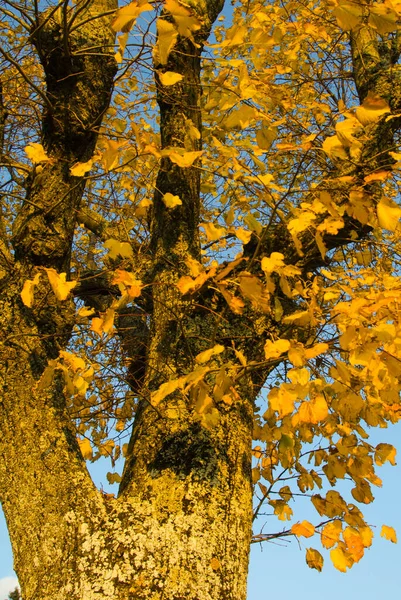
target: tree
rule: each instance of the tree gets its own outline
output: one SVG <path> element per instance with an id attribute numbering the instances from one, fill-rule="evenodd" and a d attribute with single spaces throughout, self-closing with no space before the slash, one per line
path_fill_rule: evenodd
<path id="1" fill-rule="evenodd" d="M 373 537 L 358 505 L 373 501 L 371 485 L 381 485 L 373 466 L 395 461 L 395 449 L 388 444 L 370 445 L 367 429 L 400 419 L 401 352 L 399 314 L 399 278 L 398 133 L 401 123 L 399 6 L 394 0 L 309 2 L 236 0 L 231 24 L 224 27 L 224 0 L 136 0 L 119 8 L 114 0 L 81 0 L 50 5 L 5 0 L 1 7 L 3 37 L 0 118 L 2 213 L 0 257 L 1 301 L 0 492 L 24 599 L 244 599 L 250 542 L 289 534 L 307 538 L 317 533 L 337 568 L 344 571 L 358 561 Z M 320 518 L 267 534 L 251 534 L 253 489 L 257 516 L 266 505 L 283 521 L 291 518 L 293 493 L 308 494 Z M 124 473 L 109 472 L 108 481 L 120 483 L 117 498 L 95 489 L 84 461 L 109 456 L 113 465 L 123 455 Z M 305 556 L 310 567 L 322 570 L 323 556 L 311 547 Z M 331 488 L 342 478 L 352 482 L 351 499 Z M 381 533 L 395 542 L 395 530 L 385 525 Z"/>
<path id="2" fill-rule="evenodd" d="M 21 596 L 18 588 L 16 587 L 13 591 L 9 593 L 9 600 L 20 600 L 21 598 Z"/>

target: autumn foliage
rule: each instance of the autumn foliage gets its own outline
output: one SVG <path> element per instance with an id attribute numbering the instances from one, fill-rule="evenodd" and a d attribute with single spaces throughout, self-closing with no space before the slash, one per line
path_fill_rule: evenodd
<path id="1" fill-rule="evenodd" d="M 400 224 L 399 190 L 401 109 L 400 30 L 401 5 L 397 0 L 237 1 L 223 11 L 212 28 L 207 0 L 136 0 L 108 13 L 117 44 L 113 51 L 118 68 L 110 105 L 93 120 L 93 149 L 63 155 L 62 143 L 53 143 L 42 114 L 53 101 L 46 86 L 44 51 L 37 34 L 39 8 L 5 2 L 0 10 L 3 35 L 1 127 L 2 155 L 2 246 L 4 274 L 19 260 L 23 266 L 18 292 L 23 314 L 39 323 L 39 313 L 50 297 L 55 311 L 69 320 L 70 332 L 60 335 L 36 377 L 36 393 L 44 393 L 61 380 L 72 431 L 87 462 L 106 457 L 111 460 L 110 483 L 121 483 L 120 495 L 127 489 L 135 465 L 131 428 L 162 421 L 167 437 L 187 425 L 221 443 L 233 413 L 247 421 L 254 440 L 248 470 L 253 484 L 255 517 L 270 510 L 280 522 L 271 532 L 254 531 L 253 542 L 293 535 L 305 543 L 307 565 L 320 571 L 327 551 L 336 569 L 347 571 L 372 543 L 374 529 L 363 517 L 363 506 L 374 501 L 374 487 L 382 484 L 375 467 L 395 462 L 396 451 L 389 443 L 370 444 L 369 429 L 395 423 L 401 418 Z M 66 195 L 79 188 L 84 196 L 73 207 L 73 236 L 62 259 L 52 262 L 57 250 L 36 252 L 34 242 L 21 246 L 31 218 L 52 213 L 65 197 L 52 198 L 48 207 L 31 195 L 62 160 Z M 66 38 L 79 26 L 80 1 L 51 6 L 46 16 Z M 309 498 L 316 512 L 316 520 L 291 523 L 295 493 Z M 196 82 L 196 70 L 184 61 L 202 52 L 200 83 Z M 384 524 L 380 535 L 396 543 L 395 529 Z M 143 461 L 156 473 L 152 446 Z M 214 574 L 220 570 L 221 557 L 210 562 Z M 43 339 L 54 330 L 38 327 Z M 127 459 L 123 475 L 115 463 Z"/>

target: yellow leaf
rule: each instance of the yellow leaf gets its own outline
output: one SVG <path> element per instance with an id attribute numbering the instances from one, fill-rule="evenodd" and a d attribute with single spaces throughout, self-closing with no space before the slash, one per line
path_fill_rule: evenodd
<path id="1" fill-rule="evenodd" d="M 289 349 L 288 353 L 288 357 L 294 367 L 302 367 L 305 363 L 306 362 L 305 351 L 302 345 L 298 344 L 296 346 L 294 345 Z"/>
<path id="2" fill-rule="evenodd" d="M 365 183 L 369 183 L 373 181 L 384 181 L 388 178 L 391 173 L 390 171 L 377 171 L 373 173 L 364 177 L 364 181 Z M 393 153 L 388 153 L 391 154 L 395 154 Z"/>
<path id="3" fill-rule="evenodd" d="M 155 57 L 155 61 L 159 61 L 161 65 L 167 64 L 168 57 L 176 42 L 178 35 L 176 27 L 171 23 L 163 19 L 159 18 L 157 22 L 157 42 L 154 51 Z"/>
<path id="4" fill-rule="evenodd" d="M 343 532 L 343 537 L 346 547 L 347 552 L 351 555 L 353 562 L 358 562 L 363 557 L 364 553 L 364 545 L 360 534 L 356 529 L 351 527 L 347 527 Z"/>
<path id="5" fill-rule="evenodd" d="M 299 368 L 301 369 L 291 369 L 288 373 L 288 377 L 293 384 L 300 384 L 301 386 L 305 385 L 309 382 L 310 378 L 310 373 L 308 369 L 304 368 Z"/>
<path id="6" fill-rule="evenodd" d="M 78 439 L 78 443 L 83 457 L 85 460 L 89 460 L 93 458 L 93 453 L 91 445 L 89 440 L 85 438 L 83 439 Z"/>
<path id="7" fill-rule="evenodd" d="M 99 446 L 99 450 L 101 455 L 106 456 L 111 456 L 113 450 L 115 446 L 114 440 L 108 439 Z"/>
<path id="8" fill-rule="evenodd" d="M 312 359 L 321 354 L 326 352 L 330 346 L 326 343 L 319 343 L 314 346 L 310 348 L 305 349 L 305 358 L 308 360 Z"/>
<path id="9" fill-rule="evenodd" d="M 344 147 L 338 137 L 335 135 L 329 137 L 325 139 L 322 145 L 323 151 L 332 159 L 339 159 L 344 160 L 348 159 L 348 155 Z"/>
<path id="10" fill-rule="evenodd" d="M 302 536 L 307 538 L 313 536 L 315 532 L 315 529 L 313 525 L 309 522 L 305 520 L 304 520 L 300 523 L 294 524 L 291 528 L 292 533 L 299 537 Z"/>
<path id="11" fill-rule="evenodd" d="M 185 263 L 189 270 L 191 276 L 196 278 L 198 276 L 204 271 L 202 264 L 198 261 L 189 256 L 185 261 Z"/>
<path id="12" fill-rule="evenodd" d="M 277 136 L 277 128 L 273 127 L 269 127 L 265 125 L 262 125 L 262 128 L 256 132 L 256 139 L 258 147 L 263 150 L 269 150 L 273 142 Z"/>
<path id="13" fill-rule="evenodd" d="M 115 55 L 115 59 L 117 63 L 121 63 L 123 60 L 123 56 L 128 39 L 129 35 L 129 31 L 118 36 L 117 37 L 118 46 L 118 50 Z"/>
<path id="14" fill-rule="evenodd" d="M 75 375 L 73 379 L 73 383 L 75 395 L 76 394 L 84 397 L 85 396 L 89 386 L 89 383 L 80 375 Z"/>
<path id="15" fill-rule="evenodd" d="M 93 315 L 95 312 L 96 311 L 92 308 L 91 308 L 84 306 L 79 309 L 77 314 L 79 315 L 77 316 L 84 318 Z"/>
<path id="16" fill-rule="evenodd" d="M 273 410 L 278 412 L 281 420 L 285 415 L 293 413 L 294 408 L 294 404 L 297 399 L 298 395 L 296 391 L 290 389 L 288 385 L 285 384 L 279 388 L 273 388 L 268 396 L 269 402 L 269 407 Z"/>
<path id="17" fill-rule="evenodd" d="M 57 360 L 50 360 L 48 364 L 44 370 L 39 380 L 36 385 L 36 390 L 41 391 L 49 387 L 52 382 L 54 373 L 56 369 L 59 365 Z"/>
<path id="18" fill-rule="evenodd" d="M 31 161 L 36 164 L 41 162 L 45 162 L 50 160 L 41 144 L 32 142 L 25 147 L 25 152 Z"/>
<path id="19" fill-rule="evenodd" d="M 266 360 L 274 359 L 280 357 L 283 353 L 288 351 L 291 346 L 290 342 L 284 339 L 280 339 L 276 341 L 267 340 L 264 347 L 265 356 Z"/>
<path id="20" fill-rule="evenodd" d="M 92 159 L 85 163 L 75 163 L 70 169 L 70 174 L 77 177 L 82 177 L 88 172 L 89 172 L 92 167 L 93 163 L 93 159 Z"/>
<path id="21" fill-rule="evenodd" d="M 342 29 L 346 31 L 351 30 L 357 26 L 362 22 L 363 12 L 363 6 L 356 3 L 339 2 L 339 4 L 334 8 L 333 12 L 336 17 L 338 24 Z"/>
<path id="22" fill-rule="evenodd" d="M 252 214 L 248 214 L 244 219 L 245 224 L 253 231 L 259 236 L 262 232 L 263 228 L 261 224 Z"/>
<path id="23" fill-rule="evenodd" d="M 274 514 L 277 515 L 278 519 L 283 521 L 287 520 L 291 520 L 293 512 L 291 508 L 286 501 L 282 500 L 273 500 L 268 503 L 274 508 Z"/>
<path id="24" fill-rule="evenodd" d="M 111 238 L 104 242 L 104 246 L 109 250 L 108 257 L 113 260 L 116 259 L 119 255 L 125 258 L 129 258 L 133 257 L 133 252 L 131 244 L 127 242 L 121 242 L 115 239 Z"/>
<path id="25" fill-rule="evenodd" d="M 325 525 L 321 531 L 321 542 L 323 547 L 327 549 L 332 548 L 339 540 L 342 530 L 342 524 L 340 520 L 335 520 Z"/>
<path id="26" fill-rule="evenodd" d="M 222 237 L 226 234 L 226 229 L 223 227 L 216 225 L 212 223 L 203 223 L 200 225 L 204 228 L 206 235 L 208 241 L 216 241 Z"/>
<path id="27" fill-rule="evenodd" d="M 109 484 L 112 485 L 116 483 L 120 483 L 121 479 L 121 477 L 118 473 L 112 472 L 108 472 L 106 475 L 106 477 L 108 481 Z M 114 494 L 110 494 L 111 497 L 114 498 Z"/>
<path id="28" fill-rule="evenodd" d="M 114 326 L 114 324 L 115 310 L 112 308 L 108 308 L 105 313 L 103 319 L 103 332 L 107 334 L 111 332 Z"/>
<path id="29" fill-rule="evenodd" d="M 211 410 L 213 406 L 213 402 L 212 398 L 208 395 L 204 395 L 199 397 L 194 406 L 194 411 L 201 415 Z"/>
<path id="30" fill-rule="evenodd" d="M 215 571 L 219 570 L 221 566 L 219 561 L 218 559 L 214 557 L 211 561 L 210 563 L 211 569 Z"/>
<path id="31" fill-rule="evenodd" d="M 212 356 L 219 354 L 224 351 L 224 346 L 219 344 L 217 344 L 212 348 L 202 352 L 197 355 L 195 359 L 197 363 L 204 363 L 209 361 Z"/>
<path id="32" fill-rule="evenodd" d="M 375 463 L 380 466 L 384 464 L 385 462 L 389 461 L 393 466 L 396 465 L 395 456 L 396 458 L 396 449 L 391 444 L 381 443 L 376 446 L 375 451 Z"/>
<path id="33" fill-rule="evenodd" d="M 364 547 L 370 547 L 372 544 L 373 537 L 373 533 L 370 527 L 366 526 L 364 527 L 359 527 L 359 531 Z"/>
<path id="34" fill-rule="evenodd" d="M 174 195 L 168 192 L 164 194 L 162 198 L 163 202 L 167 208 L 173 208 L 177 206 L 182 205 L 182 202 L 178 195 Z"/>
<path id="35" fill-rule="evenodd" d="M 121 293 L 123 294 L 127 293 L 130 298 L 135 298 L 139 296 L 141 292 L 143 285 L 141 281 L 137 279 L 133 274 L 124 270 L 117 269 L 113 278 L 112 283 L 118 285 Z"/>
<path id="36" fill-rule="evenodd" d="M 165 0 L 164 8 L 171 13 L 177 26 L 178 32 L 181 36 L 192 38 L 192 32 L 200 29 L 201 24 L 198 18 L 192 14 L 190 10 L 175 0 Z"/>
<path id="37" fill-rule="evenodd" d="M 168 11 L 175 17 L 179 16 L 183 17 L 187 17 L 191 15 L 190 11 L 187 7 L 182 5 L 179 1 L 175 0 L 165 0 L 164 4 L 164 8 Z"/>
<path id="38" fill-rule="evenodd" d="M 351 489 L 351 493 L 354 498 L 358 502 L 367 504 L 373 502 L 374 498 L 371 491 L 371 487 L 368 481 L 362 479 L 357 481 L 357 483 L 355 487 Z"/>
<path id="39" fill-rule="evenodd" d="M 203 151 L 187 151 L 189 152 L 183 151 L 179 152 L 176 150 L 169 150 L 167 154 L 172 162 L 176 164 L 182 168 L 187 168 L 193 165 L 193 164 L 203 153 Z"/>
<path id="40" fill-rule="evenodd" d="M 163 86 L 169 86 L 173 85 L 177 83 L 183 79 L 183 75 L 170 71 L 163 72 L 165 73 L 159 72 L 158 75 L 160 80 Z"/>
<path id="41" fill-rule="evenodd" d="M 323 420 L 327 417 L 328 413 L 328 407 L 325 399 L 323 395 L 320 394 L 308 402 L 303 402 L 300 406 L 297 414 L 295 414 L 292 420 L 293 425 L 297 425 L 299 423 L 307 423 L 316 424 Z"/>
<path id="42" fill-rule="evenodd" d="M 316 216 L 313 212 L 309 211 L 303 211 L 297 218 L 291 219 L 288 223 L 288 229 L 292 235 L 296 235 L 296 234 L 304 231 L 316 220 Z"/>
<path id="43" fill-rule="evenodd" d="M 269 296 L 269 292 L 267 288 L 262 285 L 258 278 L 245 271 L 243 271 L 238 278 L 241 292 L 258 310 L 265 312 L 270 312 L 270 307 L 268 302 Z"/>
<path id="44" fill-rule="evenodd" d="M 186 295 L 189 291 L 190 292 L 194 291 L 202 286 L 212 275 L 208 272 L 204 271 L 198 275 L 195 279 L 189 276 L 182 276 L 177 283 L 177 286 L 180 291 L 182 295 Z"/>
<path id="45" fill-rule="evenodd" d="M 188 276 L 184 276 L 177 282 L 177 286 L 180 290 L 183 295 L 187 294 L 189 291 L 193 291 L 199 288 L 210 278 L 214 277 L 216 273 L 218 265 L 217 261 L 213 261 L 211 266 L 207 271 L 203 271 L 194 279 Z"/>
<path id="46" fill-rule="evenodd" d="M 65 363 L 75 372 L 80 370 L 84 370 L 86 365 L 84 360 L 80 357 L 76 355 L 66 351 L 60 351 L 59 356 L 64 359 Z"/>
<path id="47" fill-rule="evenodd" d="M 378 32 L 381 35 L 392 32 L 397 30 L 397 14 L 388 5 L 376 3 L 369 7 L 370 13 L 368 21 L 370 25 L 374 27 Z"/>
<path id="48" fill-rule="evenodd" d="M 393 200 L 386 198 L 382 198 L 377 206 L 377 214 L 379 223 L 381 227 L 390 231 L 395 231 L 399 225 L 399 221 L 401 217 L 401 209 Z"/>
<path id="49" fill-rule="evenodd" d="M 71 290 L 77 285 L 77 281 L 66 282 L 66 273 L 62 273 L 58 274 L 54 269 L 48 268 L 50 269 L 45 269 L 49 280 L 49 282 L 55 295 L 58 300 L 63 301 L 67 298 Z"/>
<path id="50" fill-rule="evenodd" d="M 201 138 L 201 134 L 199 130 L 195 125 L 191 119 L 186 118 L 185 120 L 186 130 L 187 134 L 191 140 L 198 140 Z M 204 189 L 207 185 L 206 181 L 203 185 L 202 191 L 204 191 Z"/>
<path id="51" fill-rule="evenodd" d="M 95 332 L 100 336 L 104 333 L 108 334 L 113 330 L 114 324 L 115 311 L 113 308 L 109 308 L 104 314 L 102 318 L 97 317 L 92 319 L 91 326 L 91 330 Z"/>
<path id="52" fill-rule="evenodd" d="M 349 117 L 344 120 L 337 123 L 335 128 L 337 136 L 341 143 L 344 148 L 350 148 L 354 143 L 359 143 L 353 135 L 357 133 L 362 130 L 361 124 L 357 118 L 353 117 Z"/>
<path id="53" fill-rule="evenodd" d="M 242 351 L 238 350 L 234 348 L 234 351 L 236 355 L 242 366 L 247 366 L 247 362 L 245 356 Z"/>
<path id="54" fill-rule="evenodd" d="M 383 115 L 391 112 L 390 108 L 386 100 L 378 96 L 371 92 L 369 92 L 362 105 L 356 108 L 356 116 L 360 123 L 365 126 L 378 121 Z"/>
<path id="55" fill-rule="evenodd" d="M 248 28 L 244 25 L 235 24 L 231 28 L 227 30 L 226 34 L 226 38 L 221 45 L 222 47 L 229 46 L 237 46 L 243 44 L 246 36 L 248 32 Z"/>
<path id="56" fill-rule="evenodd" d="M 330 557 L 335 568 L 342 572 L 346 572 L 347 568 L 351 567 L 354 561 L 341 543 L 340 543 L 337 548 L 333 549 L 330 553 Z"/>
<path id="57" fill-rule="evenodd" d="M 24 282 L 23 288 L 20 295 L 24 305 L 30 308 L 32 306 L 34 298 L 34 288 L 38 285 L 41 273 L 37 273 L 33 280 L 28 280 Z"/>
<path id="58" fill-rule="evenodd" d="M 226 130 L 244 129 L 250 125 L 254 121 L 257 114 L 254 108 L 246 104 L 242 104 L 239 109 L 233 109 L 224 119 L 222 123 L 222 127 Z"/>
<path id="59" fill-rule="evenodd" d="M 184 377 L 185 386 L 184 392 L 187 393 L 193 386 L 198 386 L 198 390 L 200 394 L 199 390 L 207 390 L 209 389 L 207 385 L 202 383 L 206 374 L 210 371 L 210 367 L 206 367 L 196 367 L 194 370 Z M 197 385 L 200 383 L 202 384 L 199 386 Z"/>
<path id="60" fill-rule="evenodd" d="M 241 227 L 237 227 L 234 231 L 235 236 L 242 242 L 245 244 L 247 244 L 252 236 L 252 232 Z"/>
<path id="61" fill-rule="evenodd" d="M 311 316 L 309 312 L 310 311 L 304 310 L 306 311 L 298 311 L 294 313 L 291 315 L 284 317 L 282 320 L 283 323 L 288 324 L 294 323 L 301 326 L 309 324 L 311 321 Z"/>
<path id="62" fill-rule="evenodd" d="M 396 532 L 394 528 L 389 526 L 383 525 L 381 529 L 381 537 L 383 537 L 388 540 L 394 543 L 397 543 L 397 537 Z"/>
<path id="63" fill-rule="evenodd" d="M 258 467 L 254 467 L 253 469 L 252 467 L 252 483 L 255 484 L 257 483 L 260 478 L 260 470 Z"/>
<path id="64" fill-rule="evenodd" d="M 266 186 L 268 187 L 272 187 L 274 179 L 274 175 L 270 173 L 267 173 L 263 175 L 259 175 L 258 179 Z"/>
<path id="65" fill-rule="evenodd" d="M 125 6 L 117 10 L 116 17 L 112 25 L 113 30 L 117 32 L 118 31 L 128 32 L 132 27 L 136 19 L 141 12 L 145 11 L 152 10 L 152 6 L 145 0 L 133 0 L 132 2 Z"/>
<path id="66" fill-rule="evenodd" d="M 182 377 L 177 379 L 169 381 L 161 385 L 157 391 L 151 393 L 151 404 L 154 406 L 158 406 L 162 400 L 175 391 L 183 387 L 185 378 Z"/>
<path id="67" fill-rule="evenodd" d="M 322 570 L 324 561 L 322 555 L 317 550 L 310 548 L 308 548 L 306 554 L 306 559 L 307 565 L 311 568 L 318 570 L 320 573 Z"/>
<path id="68" fill-rule="evenodd" d="M 103 319 L 98 317 L 96 317 L 92 319 L 91 324 L 91 328 L 89 328 L 100 336 L 102 335 Z"/>
<path id="69" fill-rule="evenodd" d="M 182 295 L 186 295 L 188 292 L 193 290 L 197 288 L 196 280 L 189 276 L 182 276 L 177 283 L 177 286 L 180 291 Z"/>
<path id="70" fill-rule="evenodd" d="M 105 147 L 105 151 L 102 155 L 102 162 L 104 167 L 106 171 L 110 171 L 118 166 L 119 156 L 119 152 L 122 147 L 127 145 L 126 141 L 119 141 L 108 139 L 103 140 Z"/>
<path id="71" fill-rule="evenodd" d="M 236 314 L 242 314 L 245 304 L 243 300 L 235 296 L 230 292 L 226 290 L 224 285 L 220 284 L 218 287 L 227 303 L 232 311 Z"/>
<path id="72" fill-rule="evenodd" d="M 274 252 L 268 257 L 264 257 L 261 262 L 261 268 L 265 273 L 269 274 L 275 271 L 278 271 L 281 267 L 285 266 L 284 260 L 284 256 L 282 253 Z"/>
<path id="73" fill-rule="evenodd" d="M 135 210 L 135 216 L 139 218 L 143 217 L 147 215 L 150 207 L 151 206 L 153 205 L 153 201 L 149 199 L 145 198 L 146 199 L 141 200 Z"/>

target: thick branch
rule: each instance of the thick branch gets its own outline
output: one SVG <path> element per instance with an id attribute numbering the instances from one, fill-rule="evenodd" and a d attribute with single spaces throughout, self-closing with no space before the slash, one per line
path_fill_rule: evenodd
<path id="1" fill-rule="evenodd" d="M 188 2 L 202 25 L 201 29 L 194 34 L 194 39 L 179 37 L 175 47 L 169 56 L 167 64 L 162 64 L 156 57 L 155 72 L 157 91 L 157 98 L 160 109 L 160 126 L 162 149 L 173 147 L 190 152 L 200 151 L 202 146 L 202 128 L 200 106 L 201 91 L 200 76 L 200 57 L 203 45 L 209 35 L 211 26 L 224 6 L 224 1 L 203 0 L 199 2 Z M 200 194 L 200 172 L 198 159 L 190 168 L 182 168 L 166 157 L 162 159 L 155 189 L 152 220 L 152 237 L 151 244 L 154 252 L 165 251 L 167 260 L 179 260 L 179 254 L 188 250 L 191 255 L 199 260 L 200 254 L 199 232 Z M 181 75 L 184 79 L 172 86 L 163 86 L 159 75 L 165 71 L 172 71 Z M 180 197 L 182 205 L 172 209 L 166 208 L 162 198 L 167 192 Z M 194 127 L 198 132 L 198 137 L 194 132 Z M 162 18 L 170 19 L 168 14 Z"/>

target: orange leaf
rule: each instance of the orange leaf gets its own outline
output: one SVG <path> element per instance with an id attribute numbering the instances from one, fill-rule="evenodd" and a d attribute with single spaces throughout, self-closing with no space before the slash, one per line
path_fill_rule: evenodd
<path id="1" fill-rule="evenodd" d="M 318 570 L 320 573 L 322 570 L 324 561 L 322 555 L 317 550 L 310 548 L 308 548 L 306 554 L 306 561 L 309 567 Z"/>
<path id="2" fill-rule="evenodd" d="M 342 572 L 346 572 L 347 568 L 350 568 L 354 562 L 351 555 L 346 551 L 344 544 L 340 543 L 337 548 L 333 549 L 330 553 L 330 557 L 332 561 L 335 568 Z"/>
<path id="3" fill-rule="evenodd" d="M 304 520 L 300 523 L 294 524 L 291 528 L 292 533 L 299 537 L 302 536 L 307 538 L 313 536 L 315 532 L 315 529 L 313 525 L 309 522 L 305 520 Z"/>
<path id="4" fill-rule="evenodd" d="M 381 531 L 381 537 L 383 537 L 388 540 L 394 543 L 397 543 L 397 537 L 396 532 L 394 528 L 389 526 L 383 525 Z"/>

